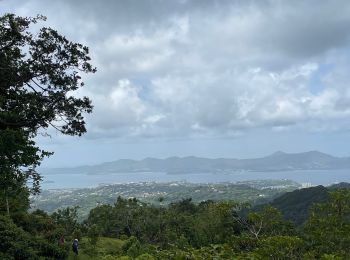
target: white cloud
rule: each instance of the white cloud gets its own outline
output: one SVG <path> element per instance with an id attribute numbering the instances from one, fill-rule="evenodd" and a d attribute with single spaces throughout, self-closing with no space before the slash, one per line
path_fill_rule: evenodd
<path id="1" fill-rule="evenodd" d="M 119 127 L 134 126 L 138 124 L 142 119 L 144 112 L 145 114 L 146 106 L 142 100 L 139 96 L 139 89 L 135 86 L 131 84 L 129 80 L 119 80 L 116 86 L 112 88 L 109 92 L 100 95 L 92 94 L 93 98 L 95 109 L 94 113 L 90 119 L 92 123 L 91 122 L 91 126 L 103 129 L 109 129 Z"/>
<path id="2" fill-rule="evenodd" d="M 40 12 L 47 14 L 52 26 L 74 38 L 89 45 L 93 60 L 98 68 L 96 76 L 88 78 L 84 93 L 92 98 L 95 106 L 94 114 L 88 117 L 89 129 L 93 135 L 141 136 L 228 136 L 248 129 L 261 128 L 284 130 L 293 127 L 313 131 L 317 129 L 348 129 L 345 121 L 350 119 L 350 94 L 348 70 L 349 66 L 350 6 L 349 1 L 220 1 L 179 1 L 105 1 L 103 5 L 93 1 L 64 1 L 45 6 L 44 1 L 37 0 L 17 7 L 22 14 Z M 322 70 L 324 66 L 330 67 L 327 71 Z"/>

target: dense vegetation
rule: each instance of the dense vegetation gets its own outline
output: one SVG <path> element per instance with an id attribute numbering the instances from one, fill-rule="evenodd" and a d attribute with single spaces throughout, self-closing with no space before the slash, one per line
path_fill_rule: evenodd
<path id="1" fill-rule="evenodd" d="M 267 204 L 257 210 L 252 208 L 246 203 L 239 203 L 232 201 L 206 201 L 196 204 L 190 199 L 185 199 L 163 206 L 148 204 L 135 199 L 118 198 L 114 205 L 101 205 L 91 210 L 87 219 L 80 224 L 77 220 L 77 207 L 61 209 L 50 215 L 39 209 L 31 213 L 19 208 L 11 217 L 4 214 L 0 217 L 0 243 L 2 259 L 36 259 L 43 255 L 47 258 L 62 259 L 73 257 L 71 252 L 71 242 L 75 237 L 80 240 L 79 259 L 268 259 L 345 259 L 350 253 L 350 189 L 343 188 L 329 190 L 325 202 L 313 204 L 304 223 L 298 226 L 285 219 L 277 209 Z M 299 196 L 315 193 L 314 188 L 299 191 Z M 296 205 L 291 198 L 286 199 L 287 193 L 284 204 Z M 60 243 L 59 238 L 65 237 L 66 243 Z"/>
<path id="2" fill-rule="evenodd" d="M 285 219 L 292 221 L 295 225 L 299 226 L 303 224 L 308 217 L 309 211 L 313 204 L 318 203 L 322 203 L 326 201 L 329 197 L 329 190 L 332 189 L 332 186 L 327 188 L 321 185 L 305 189 L 301 189 L 295 190 L 291 192 L 286 193 L 276 198 L 268 204 L 278 209 L 282 214 Z M 262 209 L 263 205 L 256 205 L 255 210 Z"/>
<path id="3" fill-rule="evenodd" d="M 104 205 L 91 210 L 89 217 L 84 224 L 99 231 L 100 235 L 107 237 L 124 238 L 128 237 L 126 248 L 121 253 L 134 257 L 143 253 L 147 253 L 158 259 L 211 259 L 215 258 L 222 259 L 235 257 L 265 259 L 263 258 L 280 259 L 296 259 L 336 257 L 345 258 L 350 252 L 348 244 L 350 237 L 348 233 L 350 226 L 350 189 L 332 191 L 327 201 L 313 206 L 305 223 L 298 229 L 290 222 L 285 220 L 278 210 L 269 205 L 265 205 L 260 211 L 249 211 L 245 215 L 241 209 L 246 209 L 249 205 L 228 201 L 214 202 L 208 201 L 197 204 L 192 203 L 189 198 L 176 203 L 172 203 L 166 208 L 146 205 L 134 199 L 118 199 L 114 206 Z"/>

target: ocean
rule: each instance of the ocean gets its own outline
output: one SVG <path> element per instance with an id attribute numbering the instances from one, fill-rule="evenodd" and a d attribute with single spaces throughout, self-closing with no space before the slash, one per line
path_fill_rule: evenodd
<path id="1" fill-rule="evenodd" d="M 95 187 L 102 184 L 131 183 L 129 182 L 165 182 L 184 181 L 194 183 L 212 183 L 233 182 L 249 180 L 274 179 L 287 179 L 295 181 L 299 183 L 309 183 L 312 185 L 328 185 L 340 182 L 350 182 L 350 169 L 345 170 L 308 170 L 272 172 L 237 172 L 228 174 L 208 173 L 184 174 L 169 174 L 162 172 L 120 173 L 110 173 L 94 175 L 80 174 L 67 174 L 63 173 L 57 174 L 51 174 L 43 175 L 43 181 L 41 185 L 42 189 L 54 189 L 77 188 L 82 188 Z"/>

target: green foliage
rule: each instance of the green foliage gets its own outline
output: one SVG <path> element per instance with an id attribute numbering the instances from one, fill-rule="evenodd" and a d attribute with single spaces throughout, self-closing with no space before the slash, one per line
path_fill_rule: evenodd
<path id="1" fill-rule="evenodd" d="M 284 218 L 291 221 L 298 226 L 300 226 L 307 220 L 308 214 L 310 209 L 314 203 L 322 203 L 328 200 L 328 188 L 321 186 L 317 186 L 308 188 L 300 189 L 290 192 L 288 192 L 274 199 L 270 204 L 272 206 L 278 209 L 282 214 Z M 262 206 L 258 206 L 257 209 L 261 209 Z"/>
<path id="2" fill-rule="evenodd" d="M 32 187 L 30 191 L 38 192 L 41 176 L 34 170 L 41 162 L 44 157 L 51 154 L 41 150 L 36 145 L 33 139 L 39 131 L 52 126 L 62 133 L 70 135 L 80 135 L 86 131 L 84 119 L 81 113 L 93 111 L 89 98 L 76 98 L 67 93 L 75 90 L 84 85 L 78 72 L 88 73 L 96 71 L 89 62 L 88 48 L 80 44 L 71 42 L 54 30 L 48 27 L 43 27 L 34 34 L 30 26 L 46 19 L 42 16 L 33 17 L 20 17 L 13 14 L 6 14 L 0 17 L 0 163 L 0 171 L 2 178 L 0 190 L 4 192 L 7 210 L 9 214 L 9 204 L 6 198 L 14 195 L 10 193 L 26 186 L 27 180 L 31 179 Z"/>
<path id="3" fill-rule="evenodd" d="M 41 237 L 34 236 L 31 234 L 26 232 L 22 229 L 16 226 L 9 217 L 0 216 L 0 250 L 2 254 L 2 259 L 38 259 L 40 256 L 53 258 L 58 259 L 64 259 L 67 254 L 65 250 L 60 248 L 56 244 L 48 242 L 45 238 Z"/>
<path id="4" fill-rule="evenodd" d="M 96 72 L 89 62 L 88 48 L 80 44 L 71 42 L 52 28 L 42 27 L 34 34 L 29 26 L 47 19 L 43 16 L 31 17 L 20 17 L 13 14 L 6 14 L 0 18 L 0 79 L 1 93 L 0 105 L 1 109 L 0 120 L 0 129 L 26 129 L 35 134 L 39 128 L 46 128 L 50 125 L 54 125 L 61 133 L 73 135 L 85 133 L 85 124 L 81 112 L 91 112 L 91 104 L 87 98 L 80 99 L 66 93 L 76 90 L 83 85 L 77 72 Z M 62 116 L 61 120 L 57 123 L 57 116 Z"/>
<path id="5" fill-rule="evenodd" d="M 75 227 L 73 231 L 72 236 L 73 237 L 79 240 L 81 240 L 82 236 L 82 232 L 80 228 L 81 227 Z"/>
<path id="6" fill-rule="evenodd" d="M 100 231 L 97 225 L 95 224 L 90 227 L 89 227 L 87 235 L 88 235 L 90 244 L 94 247 L 96 246 L 100 233 Z"/>
<path id="7" fill-rule="evenodd" d="M 337 256 L 334 254 L 325 254 L 319 259 L 324 260 L 342 260 L 343 258 L 339 256 Z"/>
<path id="8" fill-rule="evenodd" d="M 137 257 L 136 256 L 136 260 L 155 260 L 155 258 L 151 255 L 147 253 L 140 255 Z"/>
<path id="9" fill-rule="evenodd" d="M 77 223 L 75 219 L 76 213 L 72 208 L 63 210 L 51 216 L 42 211 L 31 212 L 23 223 L 25 230 L 18 227 L 7 217 L 3 217 L 0 227 L 0 240 L 4 237 L 0 244 L 3 258 L 15 257 L 17 253 L 23 255 L 28 259 L 42 257 L 58 259 L 65 259 L 69 250 L 69 259 L 74 259 L 70 246 L 71 239 L 65 246 L 58 246 L 57 240 L 65 231 L 64 227 L 75 222 L 73 231 L 81 230 L 83 236 L 79 242 L 79 259 L 245 259 L 346 259 L 349 253 L 350 190 L 332 190 L 327 202 L 315 205 L 310 213 L 309 219 L 303 229 L 294 229 L 290 222 L 284 220 L 281 213 L 274 208 L 268 205 L 259 211 L 246 211 L 248 205 L 229 201 L 207 201 L 197 204 L 188 199 L 173 203 L 166 207 L 157 207 L 142 203 L 135 199 L 127 199 L 119 198 L 114 206 L 100 206 L 91 211 L 89 218 L 83 226 Z M 105 233 L 115 237 L 115 231 L 118 235 L 122 240 L 110 237 L 104 237 Z M 252 233 L 249 229 L 260 231 Z M 12 248 L 19 248 L 16 253 Z"/>
<path id="10" fill-rule="evenodd" d="M 65 259 L 67 255 L 67 249 L 65 245 L 59 246 L 57 239 L 65 233 L 71 234 L 77 226 L 76 217 L 76 208 L 58 211 L 52 218 L 44 212 L 39 210 L 28 214 L 29 202 L 29 193 L 35 194 L 39 192 L 41 177 L 36 171 L 36 167 L 40 165 L 44 157 L 48 156 L 52 153 L 41 150 L 36 144 L 34 140 L 38 133 L 44 133 L 51 126 L 63 134 L 72 135 L 80 135 L 86 132 L 84 118 L 82 113 L 92 111 L 92 105 L 88 98 L 76 98 L 71 93 L 84 85 L 78 73 L 94 73 L 95 69 L 89 62 L 88 48 L 80 44 L 71 42 L 54 30 L 48 27 L 43 27 L 35 31 L 32 25 L 45 20 L 44 16 L 30 17 L 20 17 L 13 14 L 6 14 L 0 17 L 0 173 L 1 177 L 0 188 L 0 259 Z"/>
<path id="11" fill-rule="evenodd" d="M 32 33 L 31 25 L 44 20 L 44 16 L 30 17 L 20 17 L 13 14 L 6 14 L 0 17 L 0 168 L 1 179 L 0 186 L 0 214 L 5 212 L 18 222 L 23 221 L 24 212 L 29 208 L 28 197 L 29 192 L 38 193 L 41 177 L 35 170 L 45 156 L 50 156 L 48 152 L 40 150 L 36 145 L 34 138 L 40 130 L 47 129 L 50 125 L 64 134 L 73 135 L 80 135 L 86 131 L 82 112 L 91 112 L 92 108 L 90 100 L 86 98 L 75 98 L 67 93 L 76 90 L 83 85 L 77 71 L 87 73 L 96 71 L 89 63 L 88 49 L 83 45 L 70 42 L 51 28 L 43 27 L 36 34 Z M 27 188 L 29 179 L 32 187 Z"/>
<path id="12" fill-rule="evenodd" d="M 341 189 L 330 192 L 330 199 L 325 203 L 315 205 L 311 211 L 307 222 L 305 226 L 305 237 L 309 251 L 314 251 L 314 257 L 320 257 L 324 254 L 330 254 L 335 253 L 341 256 L 346 256 L 350 255 L 350 246 L 349 248 L 350 240 L 350 189 Z"/>
<path id="13" fill-rule="evenodd" d="M 244 232 L 256 239 L 258 239 L 263 236 L 269 236 L 289 234 L 293 234 L 293 227 L 292 223 L 284 220 L 280 212 L 275 208 L 267 204 L 260 212 L 254 211 L 249 213 L 246 217 L 242 216 L 238 212 L 234 212 L 233 216 L 236 222 L 240 224 L 244 228 Z"/>
<path id="14" fill-rule="evenodd" d="M 159 257 L 172 257 L 180 259 L 191 257 L 205 257 L 215 253 L 219 257 L 229 256 L 234 253 L 251 252 L 258 248 L 258 237 L 267 238 L 271 236 L 294 234 L 293 228 L 290 222 L 284 221 L 280 212 L 270 206 L 265 207 L 261 212 L 250 212 L 245 220 L 237 214 L 237 209 L 243 209 L 247 205 L 229 201 L 214 202 L 209 200 L 196 205 L 189 199 L 185 199 L 178 202 L 169 204 L 167 208 L 153 206 L 142 203 L 135 199 L 118 199 L 114 206 L 101 206 L 92 210 L 87 221 L 87 225 L 96 225 L 100 227 L 104 236 L 130 236 L 123 248 L 123 254 L 134 257 L 142 253 L 141 245 L 152 244 L 158 245 L 162 249 Z M 150 250 L 151 255 L 158 255 L 154 251 Z M 227 244 L 223 247 L 218 246 Z"/>
<path id="15" fill-rule="evenodd" d="M 41 152 L 37 146 L 36 148 L 34 141 L 30 140 L 31 135 L 28 131 L 21 129 L 2 129 L 0 124 L 0 172 L 1 176 L 0 189 L 0 213 L 4 214 L 5 213 L 17 219 L 21 217 L 21 212 L 25 212 L 29 207 L 29 201 L 28 199 L 29 191 L 38 192 L 39 181 L 41 180 L 40 176 L 35 172 L 35 168 L 46 154 L 45 152 Z M 32 190 L 27 188 L 26 183 L 29 178 L 32 182 Z"/>
<path id="16" fill-rule="evenodd" d="M 129 256 L 133 258 L 137 257 L 138 256 L 142 253 L 142 248 L 140 243 L 137 239 L 136 237 L 132 236 L 126 241 L 127 242 L 123 245 L 122 249 L 124 254 Z"/>
<path id="17" fill-rule="evenodd" d="M 271 236 L 260 240 L 258 244 L 258 248 L 255 252 L 260 256 L 265 259 L 303 259 L 304 247 L 304 243 L 302 239 L 298 237 L 290 236 Z"/>
<path id="18" fill-rule="evenodd" d="M 35 259 L 38 253 L 32 248 L 33 242 L 29 234 L 25 233 L 22 229 L 18 228 L 8 217 L 0 216 L 0 251 L 6 258 L 15 259 Z"/>
<path id="19" fill-rule="evenodd" d="M 10 187 L 6 189 L 0 191 L 0 214 L 3 215 L 5 214 L 10 216 L 14 221 L 15 223 L 19 223 L 23 221 L 26 216 L 26 212 L 29 207 L 29 189 L 22 184 L 18 184 L 18 187 Z"/>
<path id="20" fill-rule="evenodd" d="M 26 231 L 31 234 L 36 236 L 37 237 L 42 237 L 46 239 L 50 242 L 53 243 L 57 243 L 58 238 L 62 235 L 64 235 L 64 231 L 57 226 L 52 218 L 46 213 L 42 211 L 38 210 L 35 211 L 27 215 L 23 222 L 19 223 L 20 226 Z"/>
<path id="21" fill-rule="evenodd" d="M 240 235 L 235 235 L 231 237 L 229 243 L 232 248 L 235 252 L 249 252 L 254 250 L 258 245 L 258 240 L 250 235 L 246 234 L 248 233 L 243 233 Z"/>
<path id="22" fill-rule="evenodd" d="M 67 235 L 72 235 L 76 228 L 78 223 L 77 222 L 77 211 L 78 207 L 77 206 L 75 207 L 68 207 L 64 209 L 60 209 L 53 213 L 52 217 L 56 223 L 60 226 L 64 228 L 66 236 Z"/>
<path id="23" fill-rule="evenodd" d="M 207 201 L 197 204 L 188 199 L 181 200 L 166 207 L 155 208 L 154 206 L 142 203 L 135 199 L 118 199 L 114 206 L 101 206 L 92 210 L 87 223 L 91 225 L 106 227 L 103 221 L 108 221 L 108 227 L 101 234 L 115 236 L 115 232 L 121 237 L 129 237 L 124 243 L 120 251 L 108 254 L 116 257 L 127 256 L 131 258 L 141 259 L 141 256 L 152 259 L 321 259 L 344 259 L 349 254 L 350 214 L 350 190 L 336 190 L 331 192 L 328 201 L 314 206 L 304 229 L 295 229 L 292 222 L 286 221 L 278 210 L 269 205 L 262 207 L 260 211 L 251 211 L 248 204 L 228 201 Z M 148 227 L 143 227 L 149 223 L 153 223 Z"/>

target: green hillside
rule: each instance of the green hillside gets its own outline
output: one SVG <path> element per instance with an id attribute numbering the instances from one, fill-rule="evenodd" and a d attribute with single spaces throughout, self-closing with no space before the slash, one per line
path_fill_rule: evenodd
<path id="1" fill-rule="evenodd" d="M 307 218 L 310 208 L 313 204 L 318 203 L 325 202 L 328 198 L 328 189 L 323 186 L 317 186 L 315 187 L 300 189 L 285 193 L 271 201 L 269 204 L 270 205 L 278 209 L 282 214 L 284 218 L 293 222 L 297 225 L 303 224 Z M 261 209 L 263 207 L 258 205 L 257 209 Z"/>
<path id="2" fill-rule="evenodd" d="M 152 182 L 148 183 L 135 183 L 123 184 L 103 185 L 95 188 L 77 189 L 45 190 L 32 198 L 31 203 L 32 210 L 41 209 L 51 213 L 60 208 L 79 206 L 78 211 L 79 219 L 82 220 L 86 218 L 90 210 L 98 205 L 105 204 L 113 205 L 119 196 L 127 198 L 136 198 L 143 202 L 155 205 L 165 205 L 186 198 L 190 198 L 197 203 L 207 200 L 219 201 L 220 200 L 234 200 L 240 202 L 249 202 L 253 204 L 264 203 L 285 192 L 294 190 L 300 187 L 300 184 L 289 180 L 257 180 L 253 181 L 247 181 L 235 183 L 205 184 L 200 184 L 181 182 L 159 183 Z"/>

